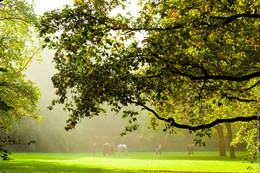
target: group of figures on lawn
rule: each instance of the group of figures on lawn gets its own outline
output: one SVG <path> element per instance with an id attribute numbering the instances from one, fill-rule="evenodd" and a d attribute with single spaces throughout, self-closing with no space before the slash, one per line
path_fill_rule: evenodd
<path id="1" fill-rule="evenodd" d="M 110 143 L 105 143 L 103 146 L 103 155 L 114 155 L 115 152 L 114 148 L 114 144 Z M 127 149 L 127 145 L 125 144 L 119 144 L 118 147 L 118 155 L 125 154 L 123 155 L 127 155 L 128 150 Z M 95 142 L 93 145 L 93 155 L 95 155 L 97 151 L 97 146 Z"/>
<path id="2" fill-rule="evenodd" d="M 106 155 L 114 155 L 115 151 L 115 149 L 113 148 L 115 148 L 113 143 L 105 143 L 103 146 L 103 153 L 104 157 Z M 127 156 L 127 151 L 128 153 L 127 146 L 126 144 L 118 144 L 117 148 L 118 150 L 118 155 L 125 154 L 123 155 Z M 188 155 L 193 155 L 194 153 L 194 145 L 192 144 L 188 144 Z M 156 153 L 156 155 L 161 155 L 162 151 L 162 146 L 160 143 L 158 147 L 157 147 L 155 151 Z M 95 155 L 97 151 L 97 147 L 96 143 L 93 143 L 93 155 Z"/>

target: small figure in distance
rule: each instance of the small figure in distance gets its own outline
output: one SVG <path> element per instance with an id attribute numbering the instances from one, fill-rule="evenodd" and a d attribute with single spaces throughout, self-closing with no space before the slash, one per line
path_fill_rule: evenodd
<path id="1" fill-rule="evenodd" d="M 195 154 L 194 153 L 194 145 L 192 143 L 190 148 L 191 152 L 191 155 Z"/>
<path id="2" fill-rule="evenodd" d="M 157 149 L 154 151 L 156 151 L 156 155 L 158 155 L 159 151 L 159 148 L 155 148 Z"/>
<path id="3" fill-rule="evenodd" d="M 160 143 L 158 149 L 159 155 L 161 155 L 161 147 L 162 145 Z"/>
<path id="4" fill-rule="evenodd" d="M 194 145 L 192 144 L 188 144 L 188 155 L 193 155 L 194 153 Z"/>

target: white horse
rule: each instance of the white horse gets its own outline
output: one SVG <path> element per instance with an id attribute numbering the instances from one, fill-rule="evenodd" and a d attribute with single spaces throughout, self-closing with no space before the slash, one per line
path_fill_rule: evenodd
<path id="1" fill-rule="evenodd" d="M 118 147 L 118 153 L 120 156 L 121 152 L 124 152 L 126 156 L 127 154 L 127 145 L 125 144 L 119 144 Z"/>

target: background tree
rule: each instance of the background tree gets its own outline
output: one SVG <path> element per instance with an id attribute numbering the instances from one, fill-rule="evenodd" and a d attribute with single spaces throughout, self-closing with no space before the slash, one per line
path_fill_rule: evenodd
<path id="1" fill-rule="evenodd" d="M 259 144 L 257 140 L 257 127 L 256 129 L 257 123 L 255 122 L 249 122 L 247 123 L 243 122 L 239 122 L 241 123 L 236 123 L 235 127 L 238 128 L 238 133 L 237 131 L 236 136 L 232 143 L 235 146 L 240 143 L 243 142 L 247 144 L 246 149 L 248 154 L 246 155 L 245 159 L 248 160 L 252 159 L 251 160 L 256 158 L 257 151 L 257 147 Z"/>
<path id="2" fill-rule="evenodd" d="M 259 62 L 259 17 L 259 1 L 187 1 L 183 0 L 157 1 L 140 1 L 141 10 L 138 17 L 119 14 L 115 17 L 110 17 L 109 13 L 117 6 L 125 7 L 125 1 L 97 1 L 93 0 L 83 1 L 79 0 L 74 2 L 74 7 L 67 6 L 62 10 L 55 10 L 42 16 L 40 25 L 41 35 L 45 37 L 46 46 L 56 50 L 53 60 L 56 64 L 57 73 L 52 78 L 58 99 L 53 100 L 52 105 L 59 104 L 64 104 L 64 109 L 70 112 L 66 130 L 73 129 L 80 119 L 86 117 L 91 118 L 107 111 L 101 105 L 106 104 L 112 106 L 112 111 L 119 112 L 123 110 L 123 117 L 130 117 L 131 126 L 125 128 L 127 132 L 137 129 L 138 125 L 136 116 L 138 112 L 122 108 L 134 104 L 149 112 L 157 119 L 164 122 L 167 130 L 173 127 L 188 129 L 192 131 L 199 130 L 203 134 L 210 135 L 210 128 L 220 123 L 242 121 L 249 121 L 256 120 L 256 115 L 252 114 L 234 115 L 215 115 L 211 112 L 217 104 L 218 108 L 224 104 L 228 105 L 244 102 L 250 105 L 251 109 L 256 111 L 259 98 L 259 77 L 260 73 Z M 145 35 L 137 40 L 136 35 L 141 32 Z M 182 116 L 188 117 L 188 123 L 182 120 Z M 215 100 L 210 104 L 205 102 L 213 98 Z"/>
<path id="3" fill-rule="evenodd" d="M 39 48 L 36 46 L 40 44 L 37 40 L 34 26 L 36 22 L 37 18 L 33 11 L 33 5 L 29 4 L 24 0 L 6 0 L 0 3 L 1 7 L 0 14 L 0 25 L 1 29 L 0 38 L 0 107 L 0 150 L 2 159 L 8 159 L 8 151 L 3 148 L 8 144 L 21 143 L 29 144 L 32 142 L 23 142 L 15 138 L 8 135 L 8 132 L 12 130 L 13 123 L 17 122 L 23 117 L 30 117 L 37 118 L 36 107 L 40 94 L 39 88 L 31 81 L 25 79 L 25 75 L 23 73 L 26 69 L 34 57 L 39 56 Z"/>
<path id="4" fill-rule="evenodd" d="M 226 156 L 225 143 L 224 135 L 223 130 L 223 126 L 219 124 L 216 126 L 216 128 L 218 133 L 219 143 L 219 152 L 220 156 Z"/>
<path id="5" fill-rule="evenodd" d="M 227 123 L 225 124 L 227 128 L 228 142 L 229 146 L 230 158 L 235 158 L 235 153 L 234 146 L 232 144 L 232 139 L 233 141 L 232 135 L 232 131 L 231 124 L 229 123 Z"/>

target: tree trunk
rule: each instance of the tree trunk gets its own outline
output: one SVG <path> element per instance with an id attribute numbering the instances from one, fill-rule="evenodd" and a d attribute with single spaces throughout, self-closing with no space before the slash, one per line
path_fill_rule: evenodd
<path id="1" fill-rule="evenodd" d="M 225 141 L 223 131 L 223 126 L 219 124 L 218 124 L 216 128 L 217 128 L 219 143 L 219 152 L 220 156 L 226 156 L 225 145 Z"/>
<path id="2" fill-rule="evenodd" d="M 228 139 L 229 144 L 230 158 L 235 158 L 235 153 L 234 148 L 235 147 L 231 146 L 232 138 L 232 133 L 231 124 L 229 123 L 225 123 L 226 127 L 227 127 Z"/>

